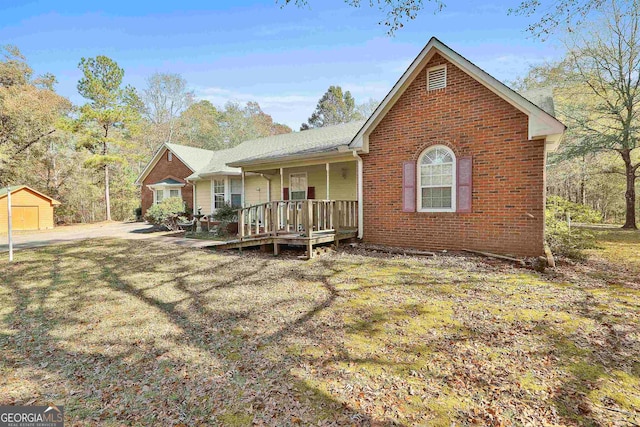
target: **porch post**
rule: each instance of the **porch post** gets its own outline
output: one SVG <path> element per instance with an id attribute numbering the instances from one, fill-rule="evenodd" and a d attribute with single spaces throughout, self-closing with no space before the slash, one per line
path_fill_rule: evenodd
<path id="1" fill-rule="evenodd" d="M 241 199 L 241 203 L 242 207 L 245 207 L 245 172 L 244 168 L 240 169 L 243 171 L 241 172 L 242 178 L 242 184 Z"/>
<path id="2" fill-rule="evenodd" d="M 284 182 L 283 173 L 283 169 L 281 166 L 280 171 L 280 190 L 281 188 L 280 200 L 284 200 Z"/>
<path id="3" fill-rule="evenodd" d="M 225 176 L 224 179 L 224 199 L 225 203 L 231 203 L 231 188 L 230 190 L 231 184 L 231 177 L 229 176 Z"/>
<path id="4" fill-rule="evenodd" d="M 271 178 L 267 179 L 267 202 L 271 202 L 271 179 L 269 179 Z"/>
<path id="5" fill-rule="evenodd" d="M 215 200 L 214 189 L 215 181 L 213 177 L 211 178 L 210 179 L 210 205 L 211 213 L 215 213 Z"/>
<path id="6" fill-rule="evenodd" d="M 192 184 L 192 190 L 193 194 L 192 195 L 193 201 L 192 211 L 195 213 L 197 213 L 197 199 L 196 195 L 197 193 L 197 189 L 196 184 L 197 186 L 197 181 L 193 181 Z"/>
<path id="7" fill-rule="evenodd" d="M 330 163 L 327 162 L 326 165 L 326 200 L 330 200 Z"/>

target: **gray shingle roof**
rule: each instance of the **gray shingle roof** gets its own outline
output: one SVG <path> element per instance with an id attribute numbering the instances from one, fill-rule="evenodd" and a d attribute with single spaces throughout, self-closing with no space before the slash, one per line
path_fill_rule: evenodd
<path id="1" fill-rule="evenodd" d="M 547 113 L 555 117 L 554 103 L 553 98 L 553 89 L 550 87 L 544 87 L 546 88 L 541 88 L 524 91 L 520 91 L 519 94 L 526 99 Z"/>
<path id="2" fill-rule="evenodd" d="M 209 162 L 216 152 L 212 151 L 193 147 L 170 143 L 165 143 L 166 146 L 190 168 L 195 171 L 204 168 Z"/>
<path id="3" fill-rule="evenodd" d="M 238 166 L 247 162 L 264 161 L 282 159 L 293 156 L 335 151 L 341 146 L 348 145 L 364 124 L 364 120 L 343 124 L 272 136 L 246 141 L 235 147 L 228 149 L 216 151 L 204 150 L 172 144 L 166 144 L 181 158 L 187 157 L 201 163 L 201 168 L 191 168 L 197 171 L 187 179 L 195 179 L 207 176 L 221 174 L 239 174 L 241 169 L 229 165 Z M 523 91 L 520 95 L 549 114 L 554 115 L 553 93 L 551 87 L 527 91 Z"/>
<path id="4" fill-rule="evenodd" d="M 304 131 L 265 137 L 244 142 L 236 147 L 224 150 L 216 151 L 207 165 L 189 177 L 191 179 L 216 174 L 231 174 L 240 172 L 239 168 L 227 166 L 236 162 L 241 162 L 282 158 L 301 154 L 334 151 L 340 146 L 347 145 L 365 122 L 363 120 L 338 125 L 311 129 Z"/>
<path id="5" fill-rule="evenodd" d="M 150 185 L 182 185 L 183 183 L 177 180 L 171 178 L 167 178 L 155 183 Z"/>

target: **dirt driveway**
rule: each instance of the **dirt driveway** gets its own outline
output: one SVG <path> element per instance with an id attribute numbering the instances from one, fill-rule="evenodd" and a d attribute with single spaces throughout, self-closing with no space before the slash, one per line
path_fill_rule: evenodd
<path id="1" fill-rule="evenodd" d="M 212 245 L 211 241 L 179 238 L 167 236 L 167 233 L 157 232 L 150 232 L 149 224 L 138 222 L 104 222 L 95 224 L 83 224 L 59 227 L 52 230 L 25 232 L 17 232 L 13 234 L 14 250 L 41 247 L 60 243 L 105 237 L 135 240 L 140 239 L 152 239 L 192 247 L 202 247 Z M 0 253 L 8 251 L 8 237 L 6 232 L 0 236 Z"/>

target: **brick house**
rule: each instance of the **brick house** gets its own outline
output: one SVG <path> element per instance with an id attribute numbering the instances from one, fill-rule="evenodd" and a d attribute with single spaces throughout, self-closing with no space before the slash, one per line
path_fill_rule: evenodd
<path id="1" fill-rule="evenodd" d="M 313 245 L 354 235 L 368 243 L 429 250 L 479 250 L 521 256 L 538 256 L 544 253 L 545 167 L 547 151 L 556 149 L 565 131 L 565 126 L 553 117 L 552 98 L 547 94 L 518 94 L 433 37 L 367 120 L 247 141 L 234 148 L 214 153 L 209 163 L 186 178 L 195 188 L 195 203 L 203 205 L 204 213 L 212 212 L 235 191 L 241 209 L 240 245 L 273 243 L 275 252 L 280 243 L 306 244 L 311 257 Z"/>
<path id="2" fill-rule="evenodd" d="M 551 115 L 499 82 L 436 39 L 432 39 L 416 59 L 349 145 L 362 151 L 363 167 L 362 220 L 364 240 L 389 245 L 429 249 L 472 249 L 526 256 L 541 255 L 544 250 L 545 166 L 547 150 L 556 149 L 566 128 Z"/>
<path id="3" fill-rule="evenodd" d="M 193 210 L 194 204 L 194 197 L 193 184 L 187 181 L 187 177 L 207 164 L 213 155 L 212 151 L 168 143 L 165 143 L 159 147 L 151 160 L 142 172 L 136 181 L 137 185 L 141 186 L 141 200 L 142 216 L 154 204 L 169 197 L 181 197 L 189 210 Z"/>

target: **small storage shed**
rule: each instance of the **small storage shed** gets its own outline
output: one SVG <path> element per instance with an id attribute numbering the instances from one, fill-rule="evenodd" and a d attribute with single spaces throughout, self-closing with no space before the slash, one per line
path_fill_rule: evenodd
<path id="1" fill-rule="evenodd" d="M 61 203 L 27 186 L 10 186 L 12 207 L 12 230 L 35 230 L 50 229 L 54 227 L 54 207 Z M 6 232 L 8 226 L 7 193 L 7 188 L 0 188 L 0 232 Z"/>

